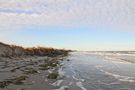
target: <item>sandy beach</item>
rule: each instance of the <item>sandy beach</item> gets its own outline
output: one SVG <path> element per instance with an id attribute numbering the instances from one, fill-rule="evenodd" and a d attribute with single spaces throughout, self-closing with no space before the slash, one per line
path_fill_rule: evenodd
<path id="1" fill-rule="evenodd" d="M 64 58 L 63 56 L 53 57 L 53 58 L 44 56 L 46 57 L 33 56 L 33 57 L 20 58 L 16 59 L 12 59 L 0 57 L 0 84 L 1 88 L 0 90 L 39 90 L 37 89 L 42 90 L 46 89 L 47 90 L 51 90 L 55 88 L 57 88 L 56 87 L 52 85 L 57 79 L 62 78 L 62 77 L 58 71 L 58 70 L 61 66 L 61 62 L 62 62 Z M 10 83 L 6 82 L 7 81 L 11 79 L 15 79 L 23 77 L 25 76 L 27 77 L 23 80 L 14 80 L 15 83 Z M 48 68 L 44 68 L 42 65 L 47 62 L 51 62 L 53 61 L 54 66 L 51 66 L 51 64 Z M 49 77 L 48 75 L 52 74 L 50 73 L 58 73 L 59 75 L 55 77 Z M 4 82 L 4 80 L 5 81 L 5 85 Z M 56 63 L 56 67 L 55 65 Z"/>

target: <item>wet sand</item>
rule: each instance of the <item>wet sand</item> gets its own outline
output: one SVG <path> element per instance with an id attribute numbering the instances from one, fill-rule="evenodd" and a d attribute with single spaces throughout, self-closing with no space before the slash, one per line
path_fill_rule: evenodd
<path id="1" fill-rule="evenodd" d="M 0 57 L 0 82 L 1 86 L 0 90 L 51 90 L 55 88 L 56 87 L 51 84 L 55 82 L 60 78 L 60 74 L 57 79 L 50 79 L 49 80 L 48 75 L 52 73 L 57 73 L 60 67 L 60 64 L 56 64 L 58 65 L 56 66 L 48 66 L 51 68 L 47 69 L 43 70 L 44 69 L 39 69 L 41 68 L 40 65 L 44 65 L 42 64 L 49 61 L 47 60 L 51 60 L 48 62 L 55 60 L 55 62 L 50 64 L 55 65 L 56 60 L 57 61 L 60 63 L 61 63 L 64 58 L 63 56 L 53 57 L 43 57 L 33 56 L 35 57 L 30 57 L 14 58 L 10 59 L 8 58 Z M 6 85 L 2 83 L 7 80 L 19 77 L 23 77 L 21 76 L 25 76 L 29 77 L 24 80 L 21 81 L 24 83 L 19 84 L 20 82 L 17 84 L 11 83 L 8 85 L 2 88 L 2 85 Z"/>

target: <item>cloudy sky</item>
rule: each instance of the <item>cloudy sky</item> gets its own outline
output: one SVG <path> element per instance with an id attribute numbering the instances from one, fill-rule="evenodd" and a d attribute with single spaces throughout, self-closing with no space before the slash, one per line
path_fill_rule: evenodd
<path id="1" fill-rule="evenodd" d="M 64 48 L 84 50 L 135 50 L 135 1 L 133 0 L 0 0 L 0 41 L 2 42 L 26 46 L 46 46 L 60 48 Z"/>

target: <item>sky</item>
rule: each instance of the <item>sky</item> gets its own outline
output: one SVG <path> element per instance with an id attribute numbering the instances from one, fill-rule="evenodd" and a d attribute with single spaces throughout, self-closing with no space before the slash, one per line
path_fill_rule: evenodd
<path id="1" fill-rule="evenodd" d="M 133 0 L 0 0 L 0 41 L 6 43 L 20 45 L 25 47 L 40 46 L 59 48 L 72 49 L 91 51 L 100 50 L 135 50 L 135 1 Z"/>

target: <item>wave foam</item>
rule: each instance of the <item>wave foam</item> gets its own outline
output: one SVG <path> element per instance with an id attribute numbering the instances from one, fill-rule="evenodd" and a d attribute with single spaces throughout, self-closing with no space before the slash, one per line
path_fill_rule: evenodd
<path id="1" fill-rule="evenodd" d="M 82 82 L 76 82 L 76 85 L 82 89 L 83 90 L 87 90 L 87 89 L 83 87 Z"/>
<path id="2" fill-rule="evenodd" d="M 70 88 L 67 86 L 63 86 L 58 89 L 53 89 L 56 90 L 65 90 Z"/>
<path id="3" fill-rule="evenodd" d="M 56 86 L 60 86 L 60 85 L 63 81 L 64 80 L 59 80 L 55 82 L 51 85 Z"/>
<path id="4" fill-rule="evenodd" d="M 112 73 L 105 71 L 99 67 L 96 67 L 96 68 L 107 75 L 112 76 L 116 79 L 120 81 L 131 82 L 131 83 L 135 82 L 135 78 L 134 77 L 124 76 L 117 74 Z"/>

